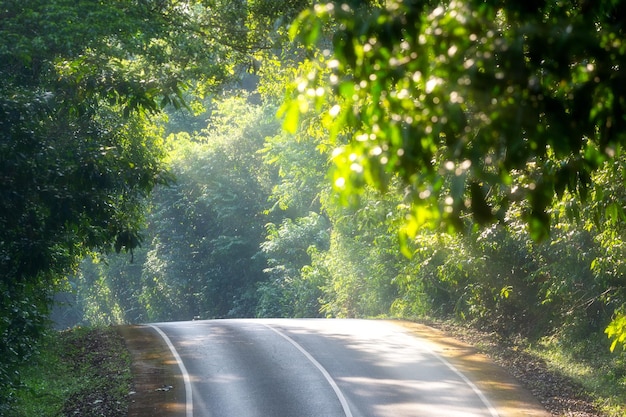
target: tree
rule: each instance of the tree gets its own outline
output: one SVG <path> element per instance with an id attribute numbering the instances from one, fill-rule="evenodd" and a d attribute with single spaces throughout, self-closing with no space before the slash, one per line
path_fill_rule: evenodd
<path id="1" fill-rule="evenodd" d="M 367 183 L 383 190 L 395 175 L 407 183 L 413 209 L 403 233 L 411 238 L 425 227 L 459 230 L 499 222 L 505 224 L 516 220 L 518 209 L 534 240 L 546 239 L 558 210 L 552 210 L 555 203 L 569 198 L 581 206 L 594 196 L 595 173 L 614 163 L 622 165 L 622 150 L 626 137 L 624 68 L 626 57 L 622 19 L 626 8 L 625 1 L 572 2 L 536 1 L 519 3 L 475 0 L 464 0 L 447 2 L 398 0 L 381 5 L 352 2 L 319 4 L 302 13 L 291 32 L 311 47 L 319 46 L 318 52 L 312 55 L 318 64 L 294 83 L 294 96 L 284 112 L 286 128 L 295 128 L 301 110 L 317 109 L 335 120 L 334 136 L 348 135 L 348 144 L 339 143 L 334 153 L 336 190 L 349 195 L 359 193 Z M 615 322 L 608 332 L 624 341 L 624 327 Z M 602 207 L 610 218 L 622 212 L 612 203 Z M 332 24 L 332 34 L 324 30 Z"/>
<path id="2" fill-rule="evenodd" d="M 262 317 L 317 317 L 320 313 L 319 299 L 321 295 L 321 287 L 324 283 L 324 279 L 318 279 L 320 275 L 314 275 L 311 265 L 313 257 L 328 250 L 329 240 L 329 224 L 327 219 L 315 212 L 309 212 L 308 216 L 300 216 L 293 220 L 288 217 L 284 219 L 279 226 L 270 223 L 266 226 L 267 230 L 265 241 L 261 244 L 261 248 L 267 259 L 268 266 L 264 271 L 268 278 L 259 284 L 258 291 L 259 300 L 256 315 Z"/>
<path id="3" fill-rule="evenodd" d="M 464 216 L 470 213 L 477 224 L 503 221 L 512 202 L 525 201 L 525 219 L 535 239 L 546 237 L 550 223 L 549 208 L 567 189 L 584 201 L 591 185 L 591 174 L 605 161 L 619 155 L 624 136 L 623 104 L 626 91 L 622 81 L 626 47 L 621 40 L 624 31 L 619 18 L 626 5 L 618 1 L 590 2 L 568 2 L 538 1 L 522 4 L 476 1 L 431 2 L 427 1 L 391 1 L 384 7 L 329 3 L 304 12 L 292 30 L 310 45 L 327 40 L 319 35 L 324 22 L 333 21 L 332 49 L 320 54 L 323 71 L 307 74 L 299 81 L 295 104 L 311 91 L 318 101 L 326 99 L 331 92 L 337 96 L 330 111 L 339 127 L 350 131 L 351 143 L 337 150 L 337 188 L 350 192 L 362 182 L 384 187 L 392 174 L 399 174 L 412 188 L 415 206 L 412 231 L 426 224 L 444 224 L 457 230 L 465 228 Z"/>
<path id="4" fill-rule="evenodd" d="M 189 319 L 197 314 L 204 318 L 252 316 L 256 305 L 255 289 L 258 282 L 264 279 L 263 272 L 264 257 L 258 249 L 263 237 L 266 219 L 263 212 L 275 174 L 263 165 L 260 153 L 266 136 L 274 134 L 280 127 L 274 116 L 275 108 L 249 104 L 246 97 L 232 97 L 215 104 L 207 128 L 192 136 L 183 132 L 168 138 L 173 171 L 178 179 L 173 186 L 158 188 L 152 197 L 148 231 L 151 240 L 142 275 L 143 289 L 141 299 L 149 320 Z"/>
<path id="5" fill-rule="evenodd" d="M 330 246 L 322 259 L 321 255 L 315 265 L 327 271 L 328 279 L 324 284 L 321 309 L 327 316 L 344 317 L 376 317 L 388 314 L 394 300 L 398 295 L 395 281 L 407 259 L 398 250 L 398 219 L 406 212 L 402 208 L 402 193 L 392 187 L 385 194 L 369 188 L 361 197 L 361 207 L 344 207 L 337 201 L 327 204 L 326 211 L 333 224 L 330 240 Z"/>
<path id="6" fill-rule="evenodd" d="M 85 253 L 91 250 L 110 251 L 131 251 L 141 243 L 140 229 L 144 198 L 154 186 L 169 181 L 160 134 L 152 119 L 165 106 L 184 107 L 184 89 L 193 89 L 202 94 L 214 91 L 236 73 L 250 67 L 252 54 L 260 48 L 271 47 L 267 41 L 276 5 L 266 1 L 147 1 L 103 2 L 92 0 L 6 0 L 0 7 L 0 179 L 2 185 L 0 196 L 0 382 L 15 382 L 16 364 L 27 359 L 45 326 L 47 312 L 52 296 Z M 290 13 L 297 12 L 300 3 L 289 1 L 285 8 Z M 0 391 L 1 405 L 12 391 L 3 387 Z"/>

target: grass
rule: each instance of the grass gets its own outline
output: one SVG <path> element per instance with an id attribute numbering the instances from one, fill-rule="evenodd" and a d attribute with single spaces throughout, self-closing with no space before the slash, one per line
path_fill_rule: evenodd
<path id="1" fill-rule="evenodd" d="M 626 417 L 626 352 L 620 351 L 610 352 L 606 336 L 597 334 L 570 344 L 563 343 L 561 339 L 555 337 L 542 339 L 536 344 L 529 348 L 530 352 L 542 358 L 553 368 L 577 382 L 587 393 L 593 397 L 599 410 L 608 417 Z"/>
<path id="2" fill-rule="evenodd" d="M 22 385 L 17 393 L 17 402 L 13 411 L 16 416 L 55 416 L 60 415 L 65 398 L 75 389 L 72 379 L 69 375 L 71 371 L 68 363 L 64 362 L 61 357 L 62 345 L 58 342 L 59 338 L 55 333 L 46 337 L 40 348 L 40 353 L 27 368 L 21 370 Z"/>
<path id="3" fill-rule="evenodd" d="M 62 332 L 51 332 L 42 343 L 38 357 L 22 370 L 22 385 L 17 394 L 17 399 L 10 417 L 25 417 L 29 416 L 56 417 L 71 415 L 96 415 L 110 417 L 125 416 L 132 379 L 130 371 L 130 357 L 122 341 L 113 328 L 77 328 Z"/>

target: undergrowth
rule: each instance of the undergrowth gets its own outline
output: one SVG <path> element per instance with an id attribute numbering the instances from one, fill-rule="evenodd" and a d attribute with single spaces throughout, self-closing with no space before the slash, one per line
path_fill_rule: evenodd
<path id="1" fill-rule="evenodd" d="M 622 350 L 610 352 L 608 340 L 604 334 L 593 334 L 584 339 L 580 339 L 574 342 L 565 342 L 557 336 L 551 337 L 544 337 L 530 347 L 529 351 L 541 357 L 553 368 L 577 382 L 595 401 L 596 406 L 608 417 L 624 417 L 626 413 L 626 353 Z"/>
<path id="2" fill-rule="evenodd" d="M 128 397 L 132 381 L 130 370 L 130 357 L 121 338 L 113 328 L 76 328 L 62 332 L 50 332 L 41 344 L 40 353 L 22 372 L 22 383 L 16 395 L 16 401 L 9 412 L 8 417 L 52 417 L 102 415 L 109 417 L 127 415 Z"/>

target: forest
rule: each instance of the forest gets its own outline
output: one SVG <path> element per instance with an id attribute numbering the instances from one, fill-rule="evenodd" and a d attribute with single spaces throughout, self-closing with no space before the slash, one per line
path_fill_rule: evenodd
<path id="1" fill-rule="evenodd" d="M 90 0 L 5 0 L 0 8 L 0 351 L 0 405 L 19 383 L 19 367 L 37 352 L 37 340 L 52 326 L 93 325 L 236 317 L 379 317 L 459 320 L 503 336 L 613 352 L 614 370 L 624 369 L 626 334 L 626 127 L 626 82 L 625 2 L 619 0 L 506 2 L 485 0 L 440 1 L 400 0 L 309 3 L 305 0 L 137 0 L 98 2 Z"/>

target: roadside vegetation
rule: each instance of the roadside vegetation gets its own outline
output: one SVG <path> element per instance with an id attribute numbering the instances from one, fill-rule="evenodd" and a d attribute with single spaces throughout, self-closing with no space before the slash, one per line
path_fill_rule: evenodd
<path id="1" fill-rule="evenodd" d="M 126 417 L 131 396 L 132 378 L 130 367 L 130 357 L 123 340 L 114 328 L 95 327 L 91 328 L 76 327 L 62 332 L 48 332 L 38 346 L 39 354 L 26 366 L 22 368 L 22 384 L 16 392 L 15 405 L 11 410 L 3 410 L 1 415 L 9 417 L 25 417 L 35 416 L 44 417 L 87 416 Z"/>
<path id="2" fill-rule="evenodd" d="M 622 351 L 618 354 L 612 354 L 603 349 L 605 343 L 604 335 L 591 335 L 585 340 L 578 341 L 575 346 L 563 347 L 557 338 L 548 338 L 528 348 L 529 352 L 544 360 L 549 368 L 557 371 L 565 377 L 574 380 L 581 388 L 581 393 L 592 400 L 592 404 L 606 416 L 617 417 L 626 415 L 626 356 Z"/>

